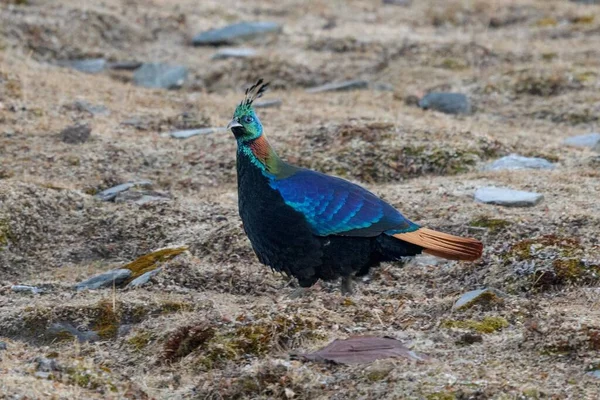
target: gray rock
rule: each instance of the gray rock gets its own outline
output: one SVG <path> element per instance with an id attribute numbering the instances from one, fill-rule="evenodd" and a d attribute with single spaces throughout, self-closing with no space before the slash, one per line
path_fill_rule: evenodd
<path id="1" fill-rule="evenodd" d="M 281 106 L 282 104 L 282 100 L 278 99 L 275 99 L 271 100 L 266 100 L 254 102 L 253 105 L 254 108 L 277 108 Z"/>
<path id="2" fill-rule="evenodd" d="M 140 205 L 147 204 L 153 202 L 165 201 L 169 201 L 172 199 L 170 197 L 164 194 L 158 192 L 152 191 L 145 191 L 131 190 L 131 189 L 124 192 L 119 193 L 114 199 L 115 203 L 134 203 Z"/>
<path id="3" fill-rule="evenodd" d="M 129 289 L 140 287 L 144 285 L 149 282 L 150 279 L 155 275 L 162 271 L 162 268 L 159 268 L 149 271 L 138 277 L 129 283 L 126 288 L 131 288 Z"/>
<path id="4" fill-rule="evenodd" d="M 174 89 L 179 88 L 183 85 L 187 78 L 188 71 L 186 67 L 182 66 L 157 63 L 145 63 L 134 72 L 133 79 L 136 85 L 149 88 L 153 88 Z"/>
<path id="5" fill-rule="evenodd" d="M 383 4 L 394 5 L 402 6 L 407 7 L 411 5 L 412 4 L 412 0 L 383 0 Z"/>
<path id="6" fill-rule="evenodd" d="M 131 276 L 132 272 L 128 269 L 117 269 L 108 271 L 99 275 L 95 276 L 77 284 L 74 288 L 79 291 L 81 290 L 90 289 L 90 290 L 108 287 L 112 287 L 113 284 L 117 286 L 124 282 Z"/>
<path id="7" fill-rule="evenodd" d="M 594 148 L 600 141 L 600 133 L 589 133 L 591 134 L 580 135 L 568 138 L 563 141 L 563 144 L 576 147 L 585 147 Z"/>
<path id="8" fill-rule="evenodd" d="M 11 288 L 12 291 L 18 293 L 25 293 L 38 294 L 43 292 L 42 290 L 38 288 L 33 286 L 23 285 L 13 285 Z"/>
<path id="9" fill-rule="evenodd" d="M 47 335 L 51 337 L 56 337 L 61 336 L 62 338 L 65 333 L 69 334 L 78 339 L 79 342 L 91 342 L 96 341 L 100 339 L 99 335 L 93 331 L 81 331 L 68 322 L 56 322 L 51 325 L 47 330 Z"/>
<path id="10" fill-rule="evenodd" d="M 103 71 L 107 66 L 107 61 L 102 58 L 95 58 L 91 59 L 69 60 L 59 62 L 59 65 L 72 68 L 81 72 L 93 74 L 99 73 Z"/>
<path id="11" fill-rule="evenodd" d="M 144 180 L 138 181 L 124 183 L 108 189 L 102 191 L 94 196 L 103 201 L 110 201 L 114 200 L 119 193 L 127 191 L 131 188 L 139 186 L 142 187 L 148 187 L 152 185 L 151 181 Z"/>
<path id="12" fill-rule="evenodd" d="M 507 170 L 530 169 L 545 169 L 550 170 L 555 168 L 554 164 L 543 158 L 521 156 L 517 154 L 511 154 L 501 158 L 492 162 L 482 169 L 490 171 Z"/>
<path id="13" fill-rule="evenodd" d="M 600 370 L 596 369 L 598 370 L 594 370 L 586 372 L 586 375 L 596 378 L 599 378 L 600 380 Z"/>
<path id="14" fill-rule="evenodd" d="M 101 105 L 93 105 L 85 101 L 78 100 L 73 103 L 73 108 L 79 111 L 86 112 L 92 115 L 110 115 L 110 110 L 105 107 Z"/>
<path id="15" fill-rule="evenodd" d="M 55 359 L 51 359 L 43 357 L 38 357 L 34 359 L 34 363 L 36 364 L 36 370 L 38 371 L 45 372 L 60 371 L 61 369 L 60 365 L 58 363 Z"/>
<path id="16" fill-rule="evenodd" d="M 569 0 L 572 2 L 583 4 L 594 5 L 600 4 L 600 0 Z"/>
<path id="17" fill-rule="evenodd" d="M 495 289 L 486 288 L 486 289 L 475 290 L 464 293 L 456 302 L 451 309 L 455 310 L 467 308 L 475 304 L 485 302 L 485 303 L 496 302 L 500 302 L 502 297 L 506 297 L 506 294 Z"/>
<path id="18" fill-rule="evenodd" d="M 485 187 L 477 190 L 474 197 L 476 201 L 488 204 L 492 204 L 510 207 L 527 207 L 537 205 L 543 198 L 543 194 L 514 190 L 506 188 L 494 187 Z"/>
<path id="19" fill-rule="evenodd" d="M 185 139 L 189 138 L 193 136 L 207 134 L 215 133 L 220 131 L 224 131 L 224 128 L 220 128 L 210 127 L 211 128 L 206 128 L 194 129 L 175 131 L 168 134 L 173 138 L 180 139 Z"/>
<path id="20" fill-rule="evenodd" d="M 0 350 L 7 350 L 7 344 L 5 342 L 1 341 L 0 342 Z"/>
<path id="21" fill-rule="evenodd" d="M 426 109 L 431 109 L 450 114 L 471 114 L 471 105 L 469 99 L 464 94 L 460 93 L 432 92 L 424 96 L 418 103 L 419 107 Z"/>
<path id="22" fill-rule="evenodd" d="M 211 58 L 214 60 L 219 60 L 233 58 L 249 58 L 254 57 L 259 53 L 255 49 L 249 48 L 224 48 L 217 51 Z"/>
<path id="23" fill-rule="evenodd" d="M 600 142 L 599 140 L 596 144 L 592 149 L 593 151 L 600 152 Z"/>
<path id="24" fill-rule="evenodd" d="M 91 134 L 91 127 L 88 125 L 74 125 L 66 128 L 61 131 L 60 135 L 63 142 L 70 144 L 80 144 L 86 142 L 89 138 Z"/>
<path id="25" fill-rule="evenodd" d="M 368 82 L 364 80 L 350 80 L 348 81 L 336 82 L 330 83 L 316 87 L 306 89 L 306 92 L 311 93 L 317 93 L 333 91 L 344 91 L 353 90 L 364 89 L 368 88 Z"/>
<path id="26" fill-rule="evenodd" d="M 210 45 L 216 45 L 231 44 L 261 36 L 278 33 L 282 32 L 282 27 L 278 24 L 274 22 L 240 22 L 220 28 L 210 30 L 197 34 L 192 40 L 193 45 L 197 46 Z"/>

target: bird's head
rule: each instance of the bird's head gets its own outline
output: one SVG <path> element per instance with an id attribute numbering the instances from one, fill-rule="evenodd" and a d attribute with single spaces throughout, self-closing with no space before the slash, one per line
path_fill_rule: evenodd
<path id="1" fill-rule="evenodd" d="M 245 97 L 243 101 L 236 107 L 233 118 L 228 124 L 227 129 L 230 129 L 238 141 L 243 143 L 254 140 L 261 136 L 263 132 L 263 127 L 252 106 L 253 101 L 261 96 L 266 90 L 268 83 L 263 84 L 263 80 L 261 78 L 256 84 L 246 90 Z"/>

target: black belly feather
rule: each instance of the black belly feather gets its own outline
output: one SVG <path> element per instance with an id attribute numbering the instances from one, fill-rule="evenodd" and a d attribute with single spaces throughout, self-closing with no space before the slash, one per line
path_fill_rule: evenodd
<path id="1" fill-rule="evenodd" d="M 302 287 L 310 287 L 319 279 L 329 281 L 344 276 L 367 274 L 370 268 L 377 266 L 381 261 L 393 261 L 405 256 L 411 256 L 421 253 L 422 248 L 383 234 L 371 237 L 339 236 L 317 236 L 313 234 L 303 214 L 286 205 L 280 193 L 270 187 L 268 180 L 243 152 L 238 151 L 237 164 L 239 208 L 245 231 L 260 262 L 278 271 L 297 278 Z"/>

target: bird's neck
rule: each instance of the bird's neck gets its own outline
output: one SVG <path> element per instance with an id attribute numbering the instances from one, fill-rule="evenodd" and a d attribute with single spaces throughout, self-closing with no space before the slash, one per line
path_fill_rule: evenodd
<path id="1" fill-rule="evenodd" d="M 241 153 L 249 158 L 253 165 L 261 169 L 264 173 L 274 177 L 279 177 L 283 175 L 287 175 L 288 170 L 292 167 L 281 159 L 270 145 L 265 136 L 262 135 L 252 141 L 244 142 L 238 142 L 238 153 Z"/>

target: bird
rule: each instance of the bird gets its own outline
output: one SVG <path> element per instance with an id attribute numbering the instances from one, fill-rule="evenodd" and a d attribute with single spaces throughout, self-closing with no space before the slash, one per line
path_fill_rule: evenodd
<path id="1" fill-rule="evenodd" d="M 451 260 L 474 261 L 482 256 L 483 244 L 477 239 L 460 237 L 423 227 L 409 220 L 392 206 L 365 188 L 341 178 L 293 165 L 282 160 L 267 140 L 262 124 L 253 107 L 253 102 L 265 93 L 269 84 L 260 79 L 246 90 L 244 98 L 235 109 L 232 119 L 227 126 L 237 142 L 236 162 L 239 212 L 244 230 L 259 261 L 273 270 L 297 279 L 301 295 L 318 281 L 333 281 L 341 278 L 341 294 L 350 296 L 354 291 L 354 280 L 369 273 L 370 269 L 378 266 L 382 262 L 394 262 L 423 253 Z"/>

